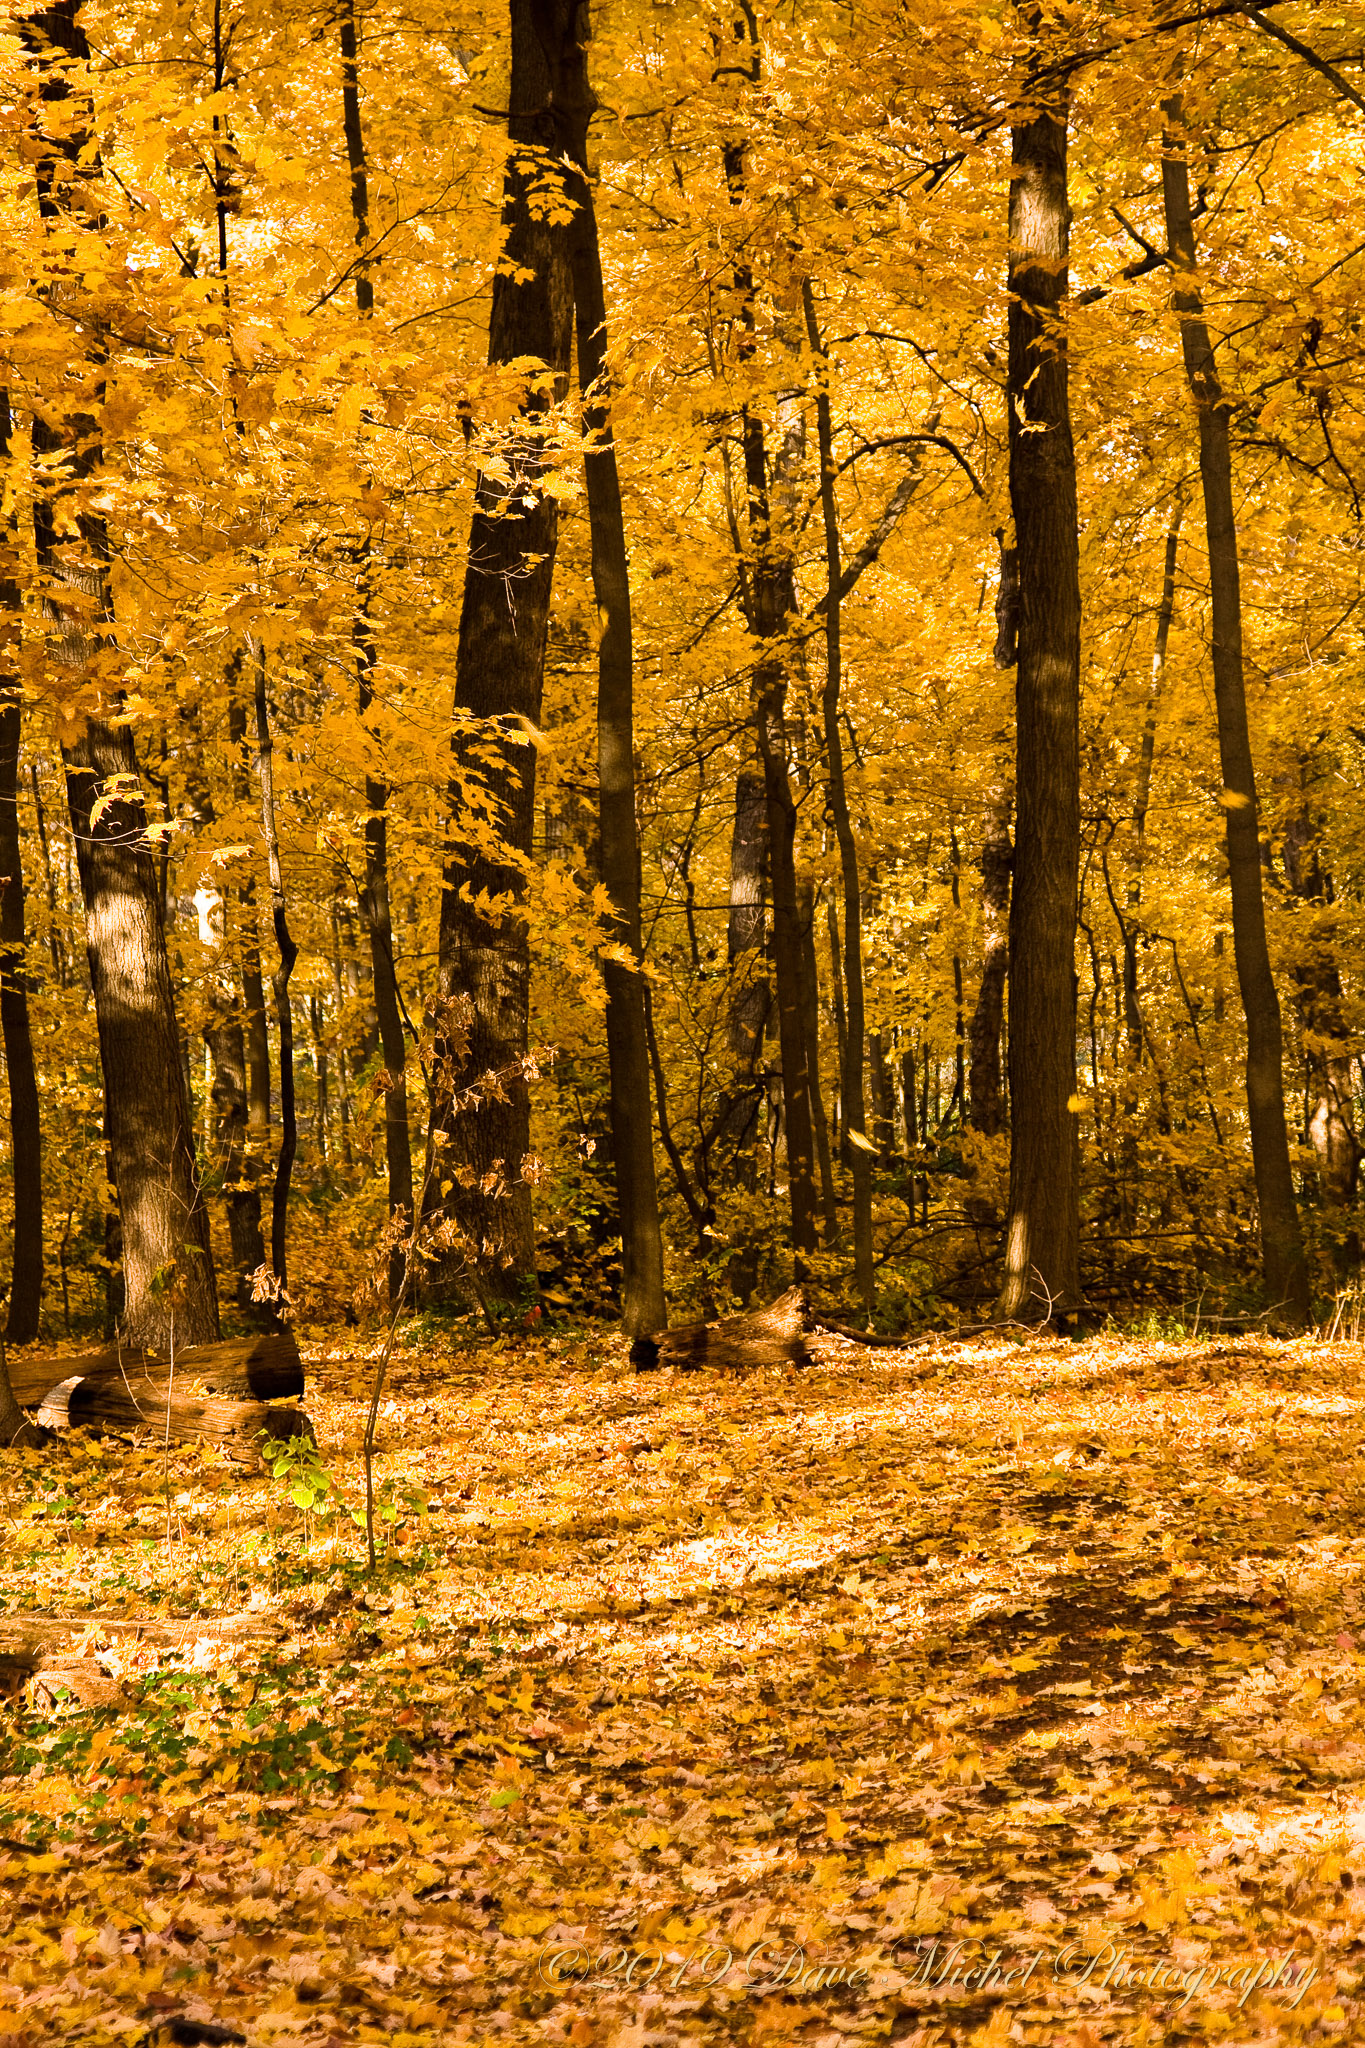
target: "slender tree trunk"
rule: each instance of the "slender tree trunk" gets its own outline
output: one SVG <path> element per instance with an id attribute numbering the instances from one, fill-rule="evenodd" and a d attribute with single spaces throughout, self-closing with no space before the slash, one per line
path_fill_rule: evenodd
<path id="1" fill-rule="evenodd" d="M 841 606 L 839 594 L 843 569 L 836 489 L 828 358 L 819 329 L 810 281 L 802 286 L 806 327 L 817 374 L 815 391 L 821 495 L 828 587 L 825 621 L 826 667 L 822 707 L 830 813 L 839 850 L 844 912 L 844 1000 L 845 1022 L 841 1033 L 841 1106 L 853 1192 L 855 1285 L 869 1324 L 875 1303 L 871 1202 L 873 1145 L 868 1136 L 863 1074 L 865 1047 L 865 991 L 862 954 L 862 898 L 856 843 L 846 789 L 840 720 L 842 680 Z M 830 905 L 831 955 L 837 961 L 834 909 Z"/>
<path id="2" fill-rule="evenodd" d="M 1211 583 L 1213 676 L 1221 762 L 1235 962 L 1247 1029 L 1246 1085 L 1266 1289 L 1273 1311 L 1286 1328 L 1302 1328 L 1312 1317 L 1308 1271 L 1292 1179 L 1285 1115 L 1281 1015 L 1267 944 L 1261 865 L 1259 812 L 1247 714 L 1243 667 L 1240 580 L 1228 416 L 1198 287 L 1181 102 L 1167 101 L 1162 171 L 1168 246 L 1179 287 L 1174 296 L 1187 375 L 1197 413 Z"/>
<path id="3" fill-rule="evenodd" d="M 281 1290 L 287 1288 L 287 1234 L 289 1194 L 297 1141 L 292 1005 L 288 989 L 298 951 L 289 929 L 281 861 L 273 770 L 273 746 L 266 689 L 266 658 L 263 646 L 256 651 L 255 703 L 258 765 L 264 834 L 268 856 L 273 925 L 280 962 L 272 981 L 276 1008 L 280 1070 L 281 1138 L 272 1194 L 271 1217 L 271 1264 Z"/>
<path id="4" fill-rule="evenodd" d="M 360 896 L 360 912 L 369 936 L 375 1011 L 387 1082 L 384 1092 L 385 1142 L 390 1217 L 412 1218 L 413 1186 L 406 1074 L 406 1051 L 393 944 L 387 836 L 389 792 L 387 783 L 366 767 L 365 884 Z M 357 248 L 362 255 L 369 241 L 367 168 L 360 112 L 355 0 L 342 0 L 338 17 L 342 63 L 343 110 Z M 358 597 L 352 635 L 357 667 L 359 714 L 363 725 L 372 704 L 376 649 L 371 607 L 369 540 L 361 548 Z M 362 260 L 355 270 L 355 304 L 363 316 L 373 309 L 373 282 Z M 389 1292 L 391 1303 L 397 1300 L 407 1262 L 401 1248 L 395 1247 L 390 1259 Z"/>
<path id="5" fill-rule="evenodd" d="M 798 883 L 798 896 L 802 934 L 802 999 L 813 1127 L 820 1183 L 820 1195 L 826 1247 L 836 1244 L 839 1234 L 837 1198 L 834 1180 L 829 1129 L 820 1079 L 820 1032 L 819 983 L 814 934 L 816 908 L 814 882 L 804 876 Z"/>
<path id="6" fill-rule="evenodd" d="M 1003 776 L 990 792 L 980 865 L 981 878 L 982 968 L 978 996 L 969 1027 L 968 1109 L 970 1126 L 985 1136 L 997 1136 L 1004 1126 L 1001 1095 L 1001 1042 L 1009 951 L 1009 905 L 1013 849 L 1010 832 L 1013 804 L 1013 779 Z"/>
<path id="7" fill-rule="evenodd" d="M 438 993 L 469 1002 L 468 1047 L 437 1046 L 450 1059 L 456 1090 L 470 1088 L 491 1070 L 501 1077 L 497 1091 L 485 1087 L 472 1107 L 437 1106 L 435 1121 L 448 1135 L 445 1209 L 465 1240 L 466 1253 L 451 1260 L 444 1286 L 457 1293 L 469 1259 L 480 1269 L 483 1291 L 511 1301 L 536 1284 L 528 1156 L 531 1102 L 525 1068 L 529 1040 L 530 962 L 519 857 L 530 857 L 535 813 L 535 752 L 525 739 L 524 724 L 540 725 L 546 636 L 557 535 L 557 501 L 544 487 L 549 406 L 565 392 L 571 352 L 572 288 L 565 237 L 542 207 L 556 142 L 549 70 L 536 32 L 534 0 L 511 0 L 510 145 L 503 204 L 505 248 L 494 279 L 488 360 L 495 366 L 531 359 L 546 366 L 552 390 L 528 381 L 515 432 L 503 450 L 508 472 L 482 471 L 478 481 L 458 641 L 454 757 L 438 950 Z M 498 830 L 513 859 L 503 860 L 461 839 L 465 779 L 481 771 Z"/>
<path id="8" fill-rule="evenodd" d="M 1006 1316 L 1079 1307 L 1078 1137 L 1075 1110 L 1075 940 L 1080 831 L 1079 770 L 1079 557 L 1075 464 L 1070 417 L 1064 300 L 1068 289 L 1067 100 L 1065 95 L 1013 129 L 1009 213 L 1009 419 L 1010 481 L 1018 587 L 1017 740 L 1017 816 L 1009 938 L 1011 1144 L 1009 1204 L 999 1311 Z"/>
<path id="9" fill-rule="evenodd" d="M 0 1019 L 9 1091 L 14 1227 L 6 1342 L 30 1344 L 38 1335 L 43 1279 L 42 1136 L 28 997 L 33 982 L 26 965 L 25 897 L 18 812 L 18 776 L 22 712 L 17 670 L 21 625 L 17 513 L 11 511 L 0 526 Z M 0 488 L 12 507 L 15 501 L 11 468 L 11 411 L 8 391 L 0 388 Z M 0 1442 L 13 1441 L 2 1355 L 0 1346 Z"/>
<path id="10" fill-rule="evenodd" d="M 148 841 L 140 776 L 130 729 L 115 721 L 119 708 L 103 520 L 81 501 L 102 460 L 98 421 L 72 398 L 53 397 L 34 421 L 34 451 L 40 457 L 33 511 L 37 562 L 53 661 L 80 679 L 80 694 L 99 693 L 102 708 L 62 750 L 86 926 L 113 1167 L 120 1208 L 127 1338 L 138 1345 L 165 1348 L 172 1340 L 187 1345 L 216 1339 L 218 1323 L 207 1215 L 197 1183 L 157 876 Z M 56 159 L 63 157 L 74 179 L 99 176 L 65 68 L 50 70 L 53 58 L 88 64 L 89 52 L 76 0 L 61 1 L 21 24 L 21 33 L 37 63 L 43 103 L 65 102 L 55 137 L 41 136 L 37 179 L 40 214 L 50 224 L 68 219 L 72 185 L 59 179 Z M 94 351 L 98 343 L 78 327 L 72 348 Z"/>
<path id="11" fill-rule="evenodd" d="M 840 935 L 837 909 L 831 896 L 826 906 L 827 933 L 830 959 L 830 976 L 835 1027 L 840 1092 L 837 1137 L 838 1155 L 841 1166 L 848 1168 L 850 1163 L 847 1121 L 847 1106 L 842 1094 L 843 1082 L 848 1056 L 848 1028 L 843 986 L 843 974 Z"/>
<path id="12" fill-rule="evenodd" d="M 575 211 L 567 230 L 575 304 L 578 371 L 582 400 L 593 585 L 599 620 L 597 724 L 602 879 L 612 906 L 612 937 L 630 958 L 604 962 L 614 1164 L 623 1264 L 623 1323 L 627 1335 L 643 1335 L 666 1327 L 663 1255 L 655 1169 L 641 941 L 640 872 L 634 761 L 632 618 L 624 518 L 612 425 L 606 350 L 606 308 L 598 232 L 587 160 L 588 127 L 597 103 L 587 74 L 588 14 L 586 0 L 534 0 L 538 32 L 550 61 L 560 149 L 573 167 L 566 186 Z"/>

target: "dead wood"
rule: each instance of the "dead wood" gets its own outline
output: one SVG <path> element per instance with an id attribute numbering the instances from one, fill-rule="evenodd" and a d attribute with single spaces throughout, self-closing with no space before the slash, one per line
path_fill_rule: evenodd
<path id="1" fill-rule="evenodd" d="M 751 1370 L 764 1367 L 808 1366 L 811 1362 L 803 1340 L 808 1316 L 803 1288 L 792 1287 L 765 1308 L 721 1320 L 713 1324 L 699 1323 L 635 1339 L 629 1356 L 637 1372 L 669 1368 L 688 1370 Z"/>
<path id="2" fill-rule="evenodd" d="M 304 1372 L 295 1337 L 288 1329 L 188 1348 L 176 1352 L 172 1376 L 170 1361 L 158 1353 L 115 1345 L 87 1354 L 11 1355 L 8 1362 L 11 1385 L 19 1405 L 35 1408 L 56 1385 L 75 1377 L 88 1382 L 160 1382 L 171 1375 L 176 1389 L 186 1394 L 256 1402 L 297 1398 L 304 1393 Z"/>
<path id="3" fill-rule="evenodd" d="M 187 1442 L 200 1439 L 222 1445 L 231 1455 L 250 1459 L 259 1455 L 261 1433 L 284 1442 L 294 1436 L 315 1436 L 304 1410 L 291 1406 L 269 1406 L 255 1401 L 196 1397 L 181 1393 L 178 1373 L 174 1381 L 147 1378 L 97 1379 L 75 1375 L 49 1390 L 37 1412 L 38 1424 L 53 1430 L 74 1427 L 148 1436 L 155 1441 Z"/>

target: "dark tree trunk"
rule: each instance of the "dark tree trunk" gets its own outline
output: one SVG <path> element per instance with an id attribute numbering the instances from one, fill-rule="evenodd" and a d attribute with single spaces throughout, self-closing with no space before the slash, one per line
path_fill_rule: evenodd
<path id="1" fill-rule="evenodd" d="M 413 1186 L 406 1074 L 406 1049 L 396 972 L 389 888 L 387 825 L 388 785 L 366 769 L 365 884 L 360 896 L 360 911 L 369 936 L 375 1011 L 387 1082 L 384 1089 L 385 1143 L 390 1218 L 412 1219 Z M 342 60 L 343 110 L 357 248 L 363 255 L 369 240 L 367 168 L 360 112 L 355 0 L 342 0 L 338 19 Z M 361 549 L 358 603 L 352 633 L 357 665 L 359 715 L 363 724 L 372 704 L 376 651 L 370 600 L 370 558 L 368 540 Z M 360 259 L 355 270 L 356 308 L 364 315 L 373 309 L 373 283 Z M 389 1297 L 396 1303 L 408 1262 L 397 1246 L 390 1256 Z"/>
<path id="2" fill-rule="evenodd" d="M 210 1342 L 219 1332 L 206 1210 L 197 1183 L 156 869 L 149 846 L 138 764 L 129 727 L 111 721 L 119 708 L 103 520 L 81 503 L 81 487 L 97 474 L 102 458 L 96 417 L 78 409 L 74 394 L 69 402 L 55 394 L 34 422 L 33 449 L 40 459 L 33 508 L 37 564 L 53 659 L 80 679 L 81 693 L 98 696 L 102 709 L 63 750 L 103 1073 L 109 1141 L 121 1219 L 126 1337 L 135 1344 Z M 70 78 L 52 60 L 89 61 L 89 50 L 79 19 L 79 0 L 62 0 L 23 23 L 21 31 L 39 66 L 43 103 L 67 102 L 55 138 L 41 137 L 37 180 L 41 218 L 50 223 L 67 219 L 71 187 L 58 178 L 57 157 L 77 176 L 97 177 L 98 160 L 84 161 L 89 137 L 80 118 L 72 120 Z M 98 346 L 78 330 L 72 348 Z"/>
<path id="3" fill-rule="evenodd" d="M 1175 293 L 1186 372 L 1197 413 L 1211 583 L 1213 676 L 1221 763 L 1235 961 L 1247 1029 L 1246 1085 L 1266 1289 L 1272 1309 L 1285 1327 L 1302 1328 L 1311 1318 L 1308 1270 L 1293 1185 L 1285 1116 L 1281 1015 L 1267 944 L 1261 864 L 1259 811 L 1247 716 L 1243 663 L 1239 557 L 1233 495 L 1228 415 L 1199 293 L 1181 107 L 1176 99 L 1167 103 L 1162 168 L 1168 247 L 1181 288 Z"/>
<path id="4" fill-rule="evenodd" d="M 0 527 L 0 1014 L 9 1092 L 14 1218 L 11 1278 L 5 1338 L 10 1344 L 30 1344 L 38 1335 L 43 1279 L 42 1136 L 28 997 L 32 984 L 25 958 L 25 898 L 18 813 L 18 774 L 22 718 L 20 689 L 14 667 L 19 648 L 21 607 L 17 513 L 11 512 Z M 11 411 L 8 391 L 0 388 L 0 475 L 8 478 L 11 453 Z M 3 1354 L 0 1350 L 0 1441 L 12 1441 L 3 1374 Z"/>
<path id="5" fill-rule="evenodd" d="M 446 1211 L 466 1243 L 436 1287 L 457 1293 L 472 1261 L 486 1293 L 513 1299 L 536 1284 L 530 1189 L 524 1171 L 529 1151 L 530 1101 L 525 1069 L 529 1028 L 530 964 L 519 867 L 461 839 L 467 782 L 477 776 L 486 788 L 497 830 L 512 854 L 530 857 L 535 813 L 535 754 L 524 727 L 540 725 L 546 636 L 557 535 L 557 500 L 542 488 L 552 394 L 528 382 L 515 431 L 502 451 L 511 474 L 480 473 L 471 529 L 457 655 L 454 757 L 439 938 L 439 995 L 469 1003 L 467 1048 L 449 1047 L 455 1090 L 470 1088 L 491 1071 L 500 1077 L 497 1089 L 483 1088 L 473 1106 L 436 1105 L 435 1122 L 449 1136 L 442 1160 Z M 533 0 L 511 0 L 510 155 L 504 187 L 505 250 L 493 283 L 488 360 L 493 366 L 531 358 L 550 370 L 554 397 L 563 398 L 570 361 L 573 306 L 566 238 L 541 206 L 556 145 L 549 70 L 536 32 Z"/>
<path id="6" fill-rule="evenodd" d="M 1075 932 L 1080 830 L 1079 773 L 1079 558 L 1075 464 L 1070 415 L 1064 302 L 1068 288 L 1067 102 L 1065 96 L 1013 130 L 1009 220 L 1009 419 L 1010 481 L 1018 587 L 1017 742 L 1017 817 L 1009 936 L 1011 1145 L 1009 1205 L 999 1311 L 1007 1317 L 1079 1306 L 1078 1140 L 1075 1109 Z"/>
<path id="7" fill-rule="evenodd" d="M 805 1031 L 803 1026 L 801 926 L 795 858 L 797 815 L 789 774 L 785 713 L 786 665 L 778 643 L 795 611 L 791 561 L 772 533 L 768 491 L 767 458 L 761 420 L 746 408 L 743 431 L 751 551 L 749 627 L 767 650 L 759 655 L 754 674 L 755 726 L 764 782 L 773 919 L 773 951 L 792 1238 L 798 1280 L 804 1273 L 803 1255 L 815 1251 L 817 1242 L 814 1150 Z"/>
<path id="8" fill-rule="evenodd" d="M 980 864 L 981 878 L 982 966 L 978 996 L 969 1027 L 968 1118 L 972 1127 L 986 1137 L 999 1135 L 1004 1123 L 1001 1095 L 1001 1042 L 1009 951 L 1010 880 L 1014 856 L 1010 833 L 1013 805 L 1013 782 L 1004 777 L 991 792 Z"/>
<path id="9" fill-rule="evenodd" d="M 837 502 L 828 359 L 818 325 L 813 293 L 808 279 L 803 282 L 803 303 L 808 339 L 817 368 L 816 405 L 821 501 L 828 585 L 825 619 L 826 665 L 822 709 L 830 813 L 839 850 L 844 913 L 843 981 L 847 990 L 841 988 L 837 919 L 832 902 L 829 909 L 830 950 L 840 1051 L 841 1134 L 852 1179 L 855 1279 L 865 1318 L 870 1322 L 875 1303 L 871 1202 L 873 1146 L 867 1135 L 863 1072 L 865 1043 L 865 991 L 862 956 L 862 899 L 856 843 L 847 796 L 840 717 L 842 684 L 841 585 L 844 571 Z"/>
<path id="10" fill-rule="evenodd" d="M 297 1141 L 292 1004 L 288 990 L 298 950 L 289 929 L 283 879 L 273 774 L 273 746 L 266 690 L 266 656 L 263 648 L 257 650 L 255 694 L 258 769 L 271 890 L 273 925 L 280 962 L 272 981 L 276 1010 L 280 1069 L 281 1139 L 273 1186 L 271 1210 L 271 1264 L 280 1289 L 287 1289 L 287 1234 L 289 1194 Z"/>
<path id="11" fill-rule="evenodd" d="M 632 618 L 623 508 L 612 427 L 606 352 L 606 308 L 598 232 L 587 160 L 588 127 L 597 103 L 587 75 L 588 11 L 586 0 L 534 0 L 537 26 L 552 74 L 559 147 L 572 166 L 567 193 L 576 210 L 567 230 L 576 313 L 577 361 L 584 408 L 585 470 L 594 592 L 600 625 L 597 708 L 601 871 L 612 908 L 612 936 L 630 960 L 604 962 L 614 1168 L 622 1246 L 623 1328 L 633 1337 L 666 1325 L 662 1239 L 657 1197 L 641 953 L 640 868 L 634 761 Z"/>

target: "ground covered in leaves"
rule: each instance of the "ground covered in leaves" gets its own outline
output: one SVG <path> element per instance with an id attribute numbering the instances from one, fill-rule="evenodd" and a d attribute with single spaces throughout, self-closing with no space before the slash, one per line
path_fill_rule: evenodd
<path id="1" fill-rule="evenodd" d="M 633 1375 L 609 1338 L 397 1356 L 382 1419 L 385 1556 L 371 1580 L 355 1524 L 366 1357 L 310 1355 L 308 1401 L 331 1482 L 247 1476 L 216 1454 L 72 1439 L 0 1463 L 7 1537 L 0 1656 L 47 1618 L 65 1646 L 3 1711 L 0 2048 L 207 2038 L 210 2022 L 261 2048 L 468 2043 L 901 2042 L 1274 2042 L 1365 2037 L 1365 1428 L 1359 1346 L 1020 1342 L 987 1338 L 897 1352 L 820 1339 L 815 1370 L 783 1376 Z"/>

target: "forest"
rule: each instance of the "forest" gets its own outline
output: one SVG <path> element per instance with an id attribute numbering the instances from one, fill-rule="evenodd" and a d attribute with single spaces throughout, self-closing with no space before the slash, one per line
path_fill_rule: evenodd
<path id="1" fill-rule="evenodd" d="M 1365 1752 L 1365 1200 L 1365 508 L 1365 4 L 1360 0 L 914 0 L 17 0 L 0 21 L 0 1867 L 0 2048 L 675 2043 L 1314 2041 L 1361 2038 Z"/>
<path id="2" fill-rule="evenodd" d="M 1088 1323 L 1159 1309 L 1301 1329 L 1354 1293 L 1359 1255 L 1359 831 L 1360 250 L 1350 239 L 1362 127 L 1348 9 L 1220 6 L 922 7 L 909 17 L 514 6 L 510 20 L 214 4 L 214 8 L 56 6 L 15 16 L 5 47 L 4 701 L 0 769 L 9 1344 L 113 1332 L 164 1346 L 295 1314 L 316 1325 L 407 1304 L 483 1317 L 602 1315 L 635 1334 L 770 1297 L 796 1278 L 861 1326 L 896 1332 L 990 1315 Z"/>

